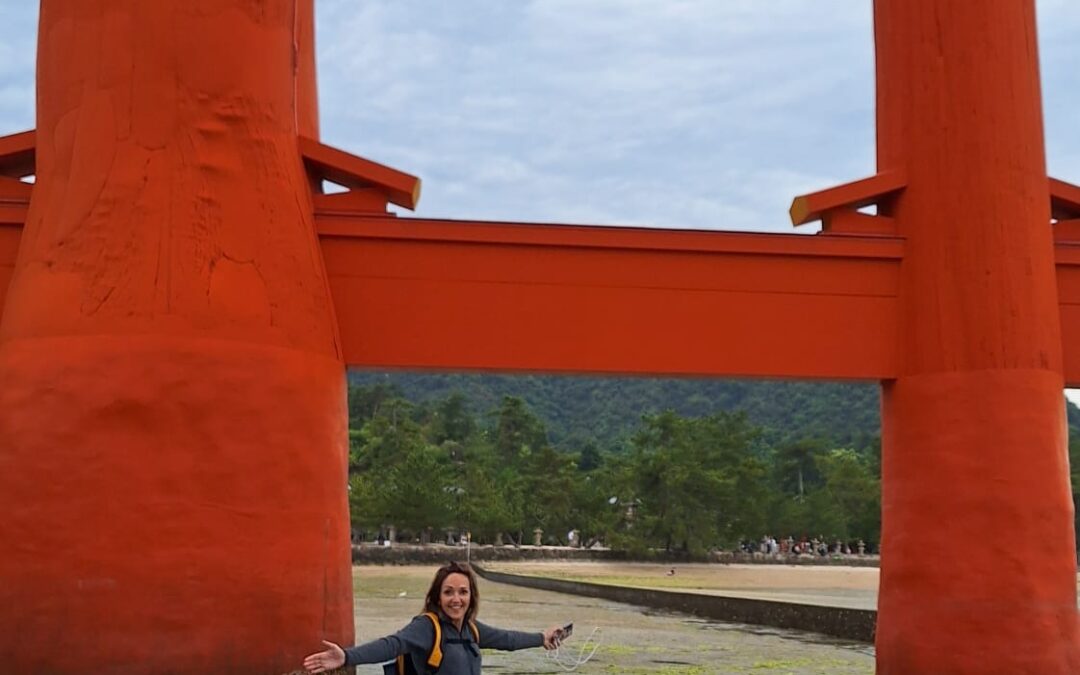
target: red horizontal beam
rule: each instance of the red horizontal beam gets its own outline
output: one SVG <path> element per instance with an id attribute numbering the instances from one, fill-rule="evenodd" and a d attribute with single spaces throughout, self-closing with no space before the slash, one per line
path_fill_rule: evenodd
<path id="1" fill-rule="evenodd" d="M 10 282 L 21 237 L 22 227 L 20 223 L 5 222 L 5 205 L 0 202 L 0 319 L 2 319 L 7 289 Z"/>
<path id="2" fill-rule="evenodd" d="M 35 173 L 36 155 L 36 132 L 31 130 L 11 135 L 0 136 L 0 175 L 19 178 Z"/>
<path id="3" fill-rule="evenodd" d="M 399 218 L 316 217 L 347 362 L 354 366 L 392 368 L 885 379 L 894 375 L 896 271 L 902 255 L 901 239 L 677 231 L 420 220 Z M 1057 272 L 1067 386 L 1080 387 L 1080 244 L 1057 244 Z M 3 201 L 0 205 L 0 317 L 15 261 L 27 204 Z"/>
<path id="4" fill-rule="evenodd" d="M 895 376 L 897 274 L 902 252 L 902 239 L 676 231 L 405 219 L 317 216 L 317 223 L 347 363 L 362 367 L 506 371 L 880 379 Z"/>
<path id="5" fill-rule="evenodd" d="M 1073 219 L 1080 215 L 1080 187 L 1070 183 L 1050 177 L 1049 182 L 1052 217 L 1061 220 Z"/>
<path id="6" fill-rule="evenodd" d="M 1056 243 L 1056 270 L 1058 286 L 1058 298 L 1060 310 L 1065 379 L 1067 387 L 1080 387 L 1080 243 Z"/>
<path id="7" fill-rule="evenodd" d="M 12 276 L 23 227 L 26 221 L 29 202 L 33 186 L 17 179 L 36 173 L 36 131 L 30 130 L 15 134 L 0 136 L 0 320 L 2 320 L 6 294 Z"/>

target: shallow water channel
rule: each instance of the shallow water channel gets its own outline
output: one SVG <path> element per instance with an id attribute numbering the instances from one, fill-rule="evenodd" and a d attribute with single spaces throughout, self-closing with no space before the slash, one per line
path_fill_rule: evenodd
<path id="1" fill-rule="evenodd" d="M 619 603 L 480 581 L 480 620 L 506 628 L 533 630 L 574 621 L 576 634 L 563 647 L 560 659 L 569 665 L 596 649 L 594 655 L 575 672 L 611 675 L 648 673 L 679 674 L 732 673 L 783 674 L 838 673 L 874 673 L 873 646 L 841 642 L 813 634 L 709 621 L 683 615 L 659 613 Z M 421 611 L 423 596 L 435 568 L 419 565 L 414 567 L 354 567 L 357 640 L 366 641 L 393 632 Z M 487 652 L 484 656 L 484 673 L 560 673 L 566 670 L 540 649 L 511 653 Z M 361 666 L 357 673 L 375 675 L 383 672 L 379 666 Z"/>

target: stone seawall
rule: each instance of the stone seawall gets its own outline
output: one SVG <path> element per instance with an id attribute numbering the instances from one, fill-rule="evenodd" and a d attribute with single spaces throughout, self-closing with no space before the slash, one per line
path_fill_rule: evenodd
<path id="1" fill-rule="evenodd" d="M 634 605 L 683 613 L 721 621 L 808 631 L 857 642 L 874 643 L 876 611 L 805 604 L 637 588 L 527 576 L 491 571 L 475 564 L 476 572 L 486 580 L 544 590 L 603 599 Z"/>

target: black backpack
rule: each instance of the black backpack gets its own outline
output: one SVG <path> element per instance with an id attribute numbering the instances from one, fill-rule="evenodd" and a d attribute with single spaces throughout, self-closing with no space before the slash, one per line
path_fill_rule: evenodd
<path id="1" fill-rule="evenodd" d="M 434 612 L 426 612 L 422 614 L 432 622 L 434 629 L 434 641 L 426 659 L 427 673 L 436 673 L 440 667 L 443 657 L 441 646 L 442 640 L 442 633 L 439 618 Z M 416 671 L 412 660 L 408 654 L 397 656 L 396 660 L 384 666 L 384 675 L 424 675 Z M 479 644 L 479 632 L 475 622 L 469 620 L 468 626 L 478 647 Z"/>

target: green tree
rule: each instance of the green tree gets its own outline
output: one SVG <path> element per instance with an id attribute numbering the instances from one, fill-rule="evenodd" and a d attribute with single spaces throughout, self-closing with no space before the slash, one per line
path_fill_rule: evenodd
<path id="1" fill-rule="evenodd" d="M 860 538 L 868 542 L 877 542 L 880 534 L 880 506 L 881 494 L 880 481 L 874 476 L 872 466 L 853 449 L 835 449 L 817 459 L 824 482 L 821 492 L 826 495 L 828 503 L 839 513 L 841 521 L 839 529 L 832 534 L 841 538 Z"/>
<path id="2" fill-rule="evenodd" d="M 350 427 L 358 429 L 375 416 L 386 401 L 404 398 L 401 388 L 393 382 L 380 381 L 364 386 L 348 386 L 348 404 Z"/>
<path id="3" fill-rule="evenodd" d="M 411 444 L 423 442 L 422 430 L 412 418 L 414 406 L 406 400 L 394 398 L 383 401 L 371 417 L 350 433 L 350 464 L 356 472 L 382 471 L 393 464 L 401 453 Z"/>
<path id="4" fill-rule="evenodd" d="M 795 441 L 786 443 L 780 447 L 776 454 L 775 465 L 781 489 L 800 498 L 804 497 L 807 491 L 821 485 L 821 477 L 817 467 L 816 458 L 825 452 L 825 442 L 820 439 L 800 439 Z"/>
<path id="5" fill-rule="evenodd" d="M 469 400 L 460 391 L 454 391 L 436 406 L 434 417 L 431 423 L 431 437 L 434 443 L 442 444 L 448 441 L 460 444 L 464 443 L 477 429 L 476 421 L 472 414 Z"/>
<path id="6" fill-rule="evenodd" d="M 422 429 L 410 416 L 413 406 L 400 399 L 388 399 L 372 412 L 373 416 L 352 437 L 350 445 L 350 503 L 353 522 L 360 527 L 380 527 L 393 524 L 403 531 L 419 532 L 429 527 L 440 528 L 449 525 L 453 474 L 449 460 L 441 449 L 426 442 Z"/>
<path id="7" fill-rule="evenodd" d="M 545 445 L 528 455 L 524 463 L 522 476 L 524 492 L 527 497 L 524 503 L 524 525 L 526 532 L 538 527 L 558 541 L 565 543 L 565 533 L 580 526 L 575 520 L 574 497 L 578 473 L 573 457 L 557 451 L 549 445 Z"/>
<path id="8" fill-rule="evenodd" d="M 639 505 L 638 520 L 634 525 L 639 534 L 669 550 L 675 547 L 698 552 L 720 543 L 725 532 L 744 527 L 747 520 L 757 524 L 761 519 L 760 515 L 747 516 L 747 510 L 739 507 L 740 491 L 748 489 L 746 485 L 760 483 L 765 475 L 765 467 L 751 457 L 750 447 L 760 432 L 748 422 L 744 414 L 719 413 L 705 418 L 684 419 L 667 410 L 657 415 L 644 417 L 642 428 L 634 439 L 633 468 Z"/>
<path id="9" fill-rule="evenodd" d="M 596 469 L 580 474 L 574 484 L 574 504 L 573 511 L 577 528 L 581 530 L 583 542 L 588 546 L 599 541 L 619 549 L 625 545 L 640 548 L 645 544 L 629 536 L 627 517 L 628 504 L 632 503 L 636 494 L 635 479 L 630 459 L 622 454 L 602 454 Z"/>
<path id="10" fill-rule="evenodd" d="M 456 497 L 455 519 L 459 530 L 472 532 L 475 540 L 479 542 L 489 542 L 503 532 L 518 532 L 522 526 L 524 494 L 519 474 L 515 468 L 508 466 L 497 457 L 490 445 L 479 438 L 465 447 L 462 459 L 457 468 L 457 481 L 453 491 Z"/>
<path id="11" fill-rule="evenodd" d="M 596 441 L 592 439 L 587 439 L 582 445 L 577 465 L 578 470 L 584 473 L 587 473 L 596 469 L 600 466 L 603 458 Z"/>
<path id="12" fill-rule="evenodd" d="M 494 445 L 496 454 L 503 460 L 515 466 L 527 455 L 547 444 L 547 435 L 541 420 L 531 411 L 523 399 L 506 395 L 496 413 L 496 423 L 494 431 Z"/>
<path id="13" fill-rule="evenodd" d="M 447 459 L 436 447 L 421 442 L 410 444 L 384 476 L 377 476 L 376 480 L 384 481 L 386 494 L 388 499 L 387 508 L 392 515 L 394 523 L 404 530 L 417 533 L 429 528 L 440 530 L 451 524 L 452 490 L 454 483 Z"/>
<path id="14" fill-rule="evenodd" d="M 1072 496 L 1074 504 L 1074 525 L 1076 540 L 1080 548 L 1080 430 L 1071 426 L 1068 443 L 1068 451 L 1070 467 Z M 1074 418 L 1070 413 L 1070 425 Z"/>

